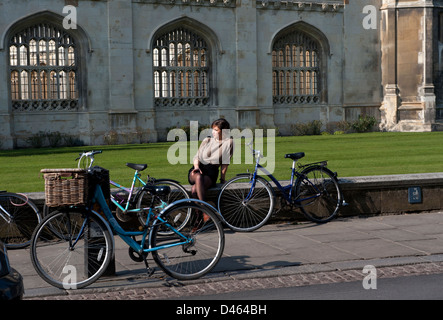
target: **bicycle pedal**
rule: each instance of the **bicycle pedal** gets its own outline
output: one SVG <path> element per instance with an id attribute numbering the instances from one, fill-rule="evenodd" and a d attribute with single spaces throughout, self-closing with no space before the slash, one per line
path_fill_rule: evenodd
<path id="1" fill-rule="evenodd" d="M 150 277 L 154 274 L 155 270 L 155 268 L 153 268 L 147 267 L 146 269 L 148 277 Z"/>
<path id="2" fill-rule="evenodd" d="M 155 268 L 151 268 L 148 263 L 147 260 L 147 254 L 143 254 L 143 258 L 145 265 L 148 276 L 151 277 L 155 271 Z"/>

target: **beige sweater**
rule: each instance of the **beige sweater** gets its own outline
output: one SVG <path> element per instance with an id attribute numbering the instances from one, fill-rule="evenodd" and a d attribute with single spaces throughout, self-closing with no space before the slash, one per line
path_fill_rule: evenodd
<path id="1" fill-rule="evenodd" d="M 221 140 L 216 139 L 212 137 L 206 137 L 202 142 L 197 153 L 194 158 L 194 162 L 198 156 L 198 158 L 201 163 L 206 164 L 210 163 L 218 165 L 223 164 L 229 164 L 233 153 L 234 146 L 233 139 L 229 138 Z"/>

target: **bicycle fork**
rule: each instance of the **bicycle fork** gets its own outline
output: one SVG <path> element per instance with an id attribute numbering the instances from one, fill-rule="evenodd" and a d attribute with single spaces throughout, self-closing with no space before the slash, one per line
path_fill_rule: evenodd
<path id="1" fill-rule="evenodd" d="M 88 223 L 88 216 L 86 216 L 78 233 L 77 237 L 73 243 L 72 239 L 73 241 L 73 232 L 70 218 L 69 217 L 69 212 L 68 214 L 68 218 L 67 222 L 69 242 L 69 250 L 72 251 L 73 251 L 75 246 L 81 237 L 82 237 L 86 227 Z"/>
<path id="2" fill-rule="evenodd" d="M 251 186 L 247 195 L 242 201 L 242 205 L 244 206 L 248 205 L 247 204 L 251 199 L 254 192 L 257 179 L 256 178 L 257 171 L 256 170 L 252 176 L 251 181 Z"/>

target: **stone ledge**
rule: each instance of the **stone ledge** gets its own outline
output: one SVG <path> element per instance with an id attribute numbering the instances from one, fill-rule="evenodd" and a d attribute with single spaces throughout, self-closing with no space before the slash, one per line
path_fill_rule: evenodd
<path id="1" fill-rule="evenodd" d="M 342 189 L 347 206 L 341 208 L 339 215 L 343 217 L 352 216 L 378 215 L 389 214 L 399 214 L 411 212 L 443 210 L 443 173 L 424 173 L 422 174 L 390 175 L 374 176 L 348 177 L 338 178 Z M 271 220 L 304 220 L 304 217 L 300 214 L 292 212 L 289 207 L 285 207 L 275 215 Z M 421 187 L 422 203 L 409 203 L 408 194 L 409 187 Z M 216 198 L 221 188 L 221 183 L 208 191 L 208 202 L 214 205 L 216 202 Z M 28 196 L 39 206 L 43 206 L 44 200 L 44 192 L 28 193 Z M 278 211 L 280 201 L 276 200 L 276 208 Z M 192 188 L 188 185 L 184 185 L 188 192 Z M 288 184 L 288 181 L 281 181 L 282 185 Z"/>
<path id="2" fill-rule="evenodd" d="M 428 186 L 432 185 L 437 186 L 443 186 L 443 173 L 424 173 L 420 174 L 392 175 L 369 176 L 365 176 L 345 178 L 340 178 L 340 184 L 343 190 L 360 188 L 362 189 L 385 188 L 412 186 L 420 183 Z"/>
<path id="3" fill-rule="evenodd" d="M 344 194 L 345 200 L 350 204 L 341 210 L 341 215 L 345 216 L 362 215 L 387 214 L 399 214 L 411 212 L 415 212 L 441 210 L 443 207 L 443 173 L 425 173 L 423 174 L 389 175 L 379 176 L 371 176 L 347 178 L 340 178 L 340 184 Z M 410 187 L 420 187 L 422 201 L 419 203 L 410 203 L 408 191 Z"/>

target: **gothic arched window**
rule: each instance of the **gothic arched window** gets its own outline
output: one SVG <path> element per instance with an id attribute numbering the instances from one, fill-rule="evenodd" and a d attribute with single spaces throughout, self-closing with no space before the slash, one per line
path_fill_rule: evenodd
<path id="1" fill-rule="evenodd" d="M 297 104 L 301 103 L 308 104 L 314 104 L 320 102 L 322 89 L 320 84 L 321 70 L 320 56 L 321 52 L 319 43 L 306 33 L 295 29 L 290 32 L 286 32 L 282 35 L 278 36 L 272 47 L 272 65 L 273 87 L 273 100 L 274 104 Z"/>
<path id="2" fill-rule="evenodd" d="M 73 38 L 65 31 L 49 23 L 38 23 L 13 34 L 9 41 L 9 64 L 12 106 L 14 112 L 26 111 L 57 110 L 77 110 L 79 94 L 78 89 L 78 50 Z"/>
<path id="3" fill-rule="evenodd" d="M 155 38 L 152 52 L 153 56 L 154 96 L 156 106 L 191 106 L 208 105 L 210 96 L 209 69 L 209 48 L 204 38 L 192 31 L 182 27 L 179 27 Z"/>

